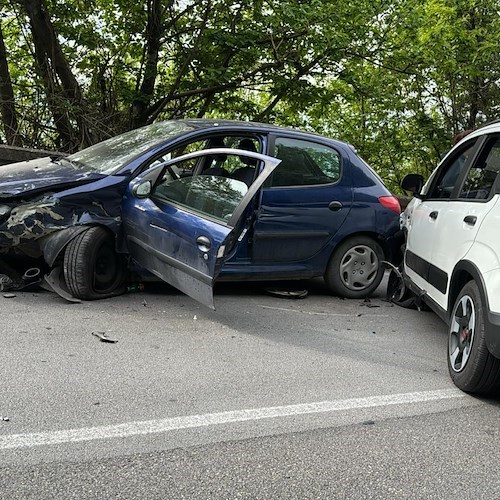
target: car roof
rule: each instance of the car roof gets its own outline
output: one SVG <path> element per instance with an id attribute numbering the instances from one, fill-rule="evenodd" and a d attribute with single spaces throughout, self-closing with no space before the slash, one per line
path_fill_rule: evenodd
<path id="1" fill-rule="evenodd" d="M 500 132 L 500 120 L 494 120 L 481 126 L 466 136 L 465 138 L 470 137 L 468 138 L 475 137 L 489 133 L 498 132 Z"/>
<path id="2" fill-rule="evenodd" d="M 271 133 L 280 131 L 307 138 L 316 138 L 323 141 L 327 140 L 338 145 L 342 145 L 347 147 L 355 153 L 357 153 L 353 145 L 341 140 L 332 138 L 328 136 L 313 132 L 305 131 L 301 129 L 281 126 L 259 122 L 223 119 L 222 120 L 199 118 L 201 119 L 183 119 L 174 121 L 183 122 L 198 130 L 205 129 L 205 130 L 218 128 L 226 132 L 234 128 L 247 128 L 250 132 L 251 130 Z"/>

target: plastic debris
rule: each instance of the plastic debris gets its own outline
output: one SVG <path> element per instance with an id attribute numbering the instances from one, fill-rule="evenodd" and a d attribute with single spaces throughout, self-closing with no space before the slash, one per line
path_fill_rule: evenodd
<path id="1" fill-rule="evenodd" d="M 294 299 L 302 299 L 308 296 L 308 290 L 299 290 L 279 289 L 269 288 L 264 290 L 271 295 L 276 296 L 281 298 Z"/>
<path id="2" fill-rule="evenodd" d="M 44 277 L 44 283 L 48 285 L 49 289 L 57 294 L 66 300 L 73 303 L 81 303 L 81 300 L 73 296 L 69 291 L 66 286 L 63 275 L 62 268 L 60 267 L 56 267 L 49 274 Z"/>
<path id="3" fill-rule="evenodd" d="M 12 289 L 15 285 L 14 280 L 8 276 L 4 274 L 0 274 L 0 291 L 8 291 Z"/>
<path id="4" fill-rule="evenodd" d="M 16 294 L 11 293 L 10 293 L 3 294 L 3 297 L 6 298 L 12 298 L 16 297 Z"/>
<path id="5" fill-rule="evenodd" d="M 6 274 L 0 274 L 0 291 L 20 291 L 24 290 L 27 291 L 34 290 L 40 284 L 41 280 L 41 272 L 39 268 L 30 268 L 25 271 L 23 275 L 20 279 L 18 278 L 15 279 Z"/>
<path id="6" fill-rule="evenodd" d="M 92 332 L 92 335 L 98 338 L 101 342 L 112 343 L 117 343 L 118 341 L 119 340 L 108 338 L 106 332 L 101 332 L 95 331 L 97 332 Z"/>
<path id="7" fill-rule="evenodd" d="M 7 422 L 11 421 L 10 420 L 10 418 L 6 416 L 0 416 L 0 420 Z"/>
<path id="8" fill-rule="evenodd" d="M 33 284 L 38 283 L 42 280 L 41 274 L 41 270 L 38 268 L 33 267 L 35 268 L 30 268 L 26 270 L 21 279 L 24 285 L 29 285 Z"/>
<path id="9" fill-rule="evenodd" d="M 371 302 L 371 299 L 367 298 L 365 298 L 363 302 L 359 305 L 364 306 L 371 308 L 376 308 L 381 306 L 379 305 L 375 304 Z"/>

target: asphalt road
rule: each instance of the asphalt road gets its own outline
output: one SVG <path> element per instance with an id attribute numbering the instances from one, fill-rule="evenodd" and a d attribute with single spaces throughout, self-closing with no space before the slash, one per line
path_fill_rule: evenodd
<path id="1" fill-rule="evenodd" d="M 446 362 L 446 326 L 431 312 L 404 310 L 383 300 L 383 286 L 369 302 L 342 300 L 328 295 L 319 281 L 305 283 L 310 292 L 306 299 L 290 300 L 270 296 L 258 285 L 224 285 L 217 288 L 215 313 L 167 287 L 150 287 L 144 292 L 97 302 L 70 304 L 50 292 L 18 293 L 12 298 L 0 297 L 0 418 L 0 446 L 0 499 L 207 498 L 500 498 L 498 400 L 480 400 L 456 390 L 448 377 Z M 95 332 L 103 332 L 117 343 L 102 343 Z"/>

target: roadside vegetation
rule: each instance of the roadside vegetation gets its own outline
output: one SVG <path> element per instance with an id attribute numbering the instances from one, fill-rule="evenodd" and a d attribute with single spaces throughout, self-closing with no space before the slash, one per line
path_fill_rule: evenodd
<path id="1" fill-rule="evenodd" d="M 146 0 L 133 2 L 129 0 L 8 0 L 0 9 L 0 99 L 1 111 L 0 142 L 12 145 L 72 152 L 119 133 L 158 120 L 185 117 L 205 117 L 247 119 L 303 128 L 351 142 L 394 191 L 408 170 L 426 175 L 450 146 L 453 135 L 498 117 L 500 101 L 500 4 L 499 0 L 356 0 Z"/>

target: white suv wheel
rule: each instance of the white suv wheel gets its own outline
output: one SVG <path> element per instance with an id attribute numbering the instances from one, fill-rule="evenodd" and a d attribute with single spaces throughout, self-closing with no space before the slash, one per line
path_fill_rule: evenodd
<path id="1" fill-rule="evenodd" d="M 465 368 L 470 356 L 474 339 L 474 335 L 476 327 L 476 312 L 473 299 L 468 295 L 462 295 L 456 303 L 451 319 L 449 337 L 449 349 L 448 347 L 450 365 L 450 369 L 456 372 L 460 372 Z"/>
<path id="2" fill-rule="evenodd" d="M 465 391 L 481 394 L 489 394 L 496 393 L 500 387 L 500 360 L 496 358 L 488 351 L 485 336 L 484 310 L 480 292 L 477 283 L 472 280 L 464 286 L 458 296 L 452 311 L 449 330 L 448 349 L 448 364 L 450 375 L 457 387 Z"/>

